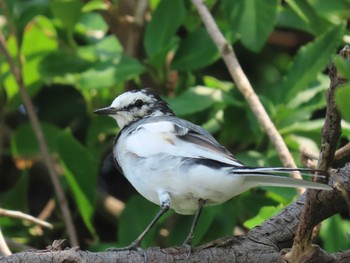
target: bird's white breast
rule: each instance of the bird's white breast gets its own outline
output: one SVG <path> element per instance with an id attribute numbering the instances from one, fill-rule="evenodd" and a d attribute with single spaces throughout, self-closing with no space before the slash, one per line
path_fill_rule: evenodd
<path id="1" fill-rule="evenodd" d="M 174 134 L 166 132 L 166 126 L 159 128 L 165 132 L 154 131 L 142 128 L 138 129 L 131 133 L 126 133 L 121 135 L 114 150 L 114 154 L 126 177 L 135 188 L 141 194 L 150 201 L 156 204 L 160 204 L 159 196 L 164 192 L 170 193 L 171 201 L 170 207 L 180 214 L 193 214 L 197 208 L 199 198 L 207 200 L 207 205 L 212 205 L 222 203 L 236 195 L 250 188 L 243 182 L 245 178 L 229 174 L 229 168 L 219 169 L 213 168 L 203 165 L 187 165 L 185 160 L 196 155 L 193 148 L 186 148 L 186 144 L 178 147 L 179 140 Z"/>

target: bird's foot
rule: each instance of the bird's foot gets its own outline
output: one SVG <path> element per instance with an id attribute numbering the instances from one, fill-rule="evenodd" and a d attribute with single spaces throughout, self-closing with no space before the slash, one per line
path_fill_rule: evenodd
<path id="1" fill-rule="evenodd" d="M 111 252 L 128 251 L 143 251 L 141 247 L 140 246 L 140 241 L 138 240 L 136 240 L 129 245 L 125 247 L 117 248 L 107 248 L 106 251 Z"/>
<path id="2" fill-rule="evenodd" d="M 192 252 L 192 249 L 191 242 L 186 242 L 187 240 L 183 243 L 182 247 L 183 245 L 183 247 L 186 251 L 187 259 L 189 258 Z"/>
<path id="3" fill-rule="evenodd" d="M 140 247 L 140 243 L 142 243 L 138 240 L 136 240 L 129 245 L 129 246 L 118 248 L 108 248 L 107 247 L 106 252 L 112 252 L 129 251 L 136 251 L 140 253 L 140 254 L 143 258 L 143 262 L 146 262 L 147 256 L 145 251 Z"/>

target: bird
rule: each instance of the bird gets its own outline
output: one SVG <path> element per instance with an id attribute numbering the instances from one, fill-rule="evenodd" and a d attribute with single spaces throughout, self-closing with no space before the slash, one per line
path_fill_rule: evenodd
<path id="1" fill-rule="evenodd" d="M 298 187 L 323 190 L 333 190 L 328 185 L 310 181 L 281 176 L 281 173 L 290 173 L 296 171 L 303 173 L 313 172 L 306 168 L 262 167 L 255 167 L 247 166 L 236 158 L 207 131 L 199 126 L 176 116 L 165 100 L 149 88 L 126 91 L 115 98 L 110 106 L 94 110 L 95 114 L 108 115 L 117 121 L 120 131 L 114 141 L 113 154 L 116 166 L 140 194 L 149 201 L 160 206 L 160 210 L 146 228 L 128 247 L 110 249 L 116 251 L 138 249 L 148 232 L 169 209 L 174 209 L 176 213 L 185 215 L 194 214 L 194 219 L 188 235 L 182 245 L 191 249 L 195 229 L 203 207 L 221 204 L 247 190 L 259 186 Z"/>

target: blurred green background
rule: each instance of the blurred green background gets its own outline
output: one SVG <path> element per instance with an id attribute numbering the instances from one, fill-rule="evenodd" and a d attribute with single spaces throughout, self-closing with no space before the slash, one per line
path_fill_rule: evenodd
<path id="1" fill-rule="evenodd" d="M 116 170 L 109 156 L 112 150 L 113 139 L 118 131 L 115 121 L 110 118 L 94 116 L 92 110 L 110 105 L 113 99 L 125 90 L 133 88 L 151 87 L 166 99 L 177 115 L 204 127 L 241 160 L 248 165 L 282 166 L 275 150 L 233 82 L 216 48 L 207 33 L 194 6 L 187 0 L 91 0 L 0 0 L 0 29 L 6 40 L 7 46 L 14 61 L 21 61 L 25 86 L 32 99 L 60 178 L 60 182 L 67 196 L 81 247 L 99 252 L 108 247 L 125 245 L 134 240 L 160 208 L 141 197 Z M 207 0 L 207 4 L 224 35 L 233 46 L 240 62 L 260 99 L 286 142 L 300 167 L 300 146 L 318 154 L 321 138 L 321 130 L 325 113 L 325 93 L 329 83 L 326 68 L 339 49 L 350 42 L 348 24 L 350 17 L 350 2 L 346 0 L 323 1 L 319 0 L 236 0 Z M 0 217 L 0 226 L 3 233 L 9 240 L 36 248 L 43 248 L 56 239 L 68 238 L 60 210 L 15 80 L 4 54 L 0 54 L 0 207 L 24 212 L 37 216 L 46 211 L 41 217 L 55 226 L 53 230 L 42 229 L 11 218 Z M 220 237 L 245 232 L 274 214 L 298 197 L 294 189 L 262 187 L 245 193 L 219 206 L 206 208 L 199 222 L 194 241 L 195 246 Z M 169 212 L 152 231 L 142 243 L 143 247 L 181 245 L 187 234 L 193 217 Z M 319 243 L 329 252 L 349 248 L 350 221 L 347 216 L 336 215 L 323 223 Z M 350 86 L 345 86 L 337 94 L 337 103 L 344 119 L 341 146 L 350 140 Z M 350 67 L 346 61 L 337 60 L 337 65 L 345 76 L 350 76 Z M 349 158 L 334 164 L 340 168 Z"/>

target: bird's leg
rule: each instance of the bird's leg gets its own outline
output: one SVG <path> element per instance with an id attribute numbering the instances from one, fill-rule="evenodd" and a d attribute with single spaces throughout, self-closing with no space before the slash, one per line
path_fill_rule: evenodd
<path id="1" fill-rule="evenodd" d="M 184 247 L 190 251 L 191 251 L 191 244 L 194 236 L 194 232 L 199 219 L 200 215 L 205 204 L 206 200 L 200 199 L 199 199 L 198 203 L 198 207 L 189 233 L 186 239 L 183 244 Z"/>
<path id="2" fill-rule="evenodd" d="M 165 200 L 165 201 L 161 203 L 160 210 L 150 223 L 146 228 L 139 236 L 137 239 L 132 242 L 129 246 L 121 248 L 109 248 L 105 251 L 119 251 L 132 250 L 136 250 L 139 248 L 142 241 L 147 234 L 150 230 L 156 223 L 162 215 L 168 211 L 170 207 L 170 198 L 169 200 Z"/>

